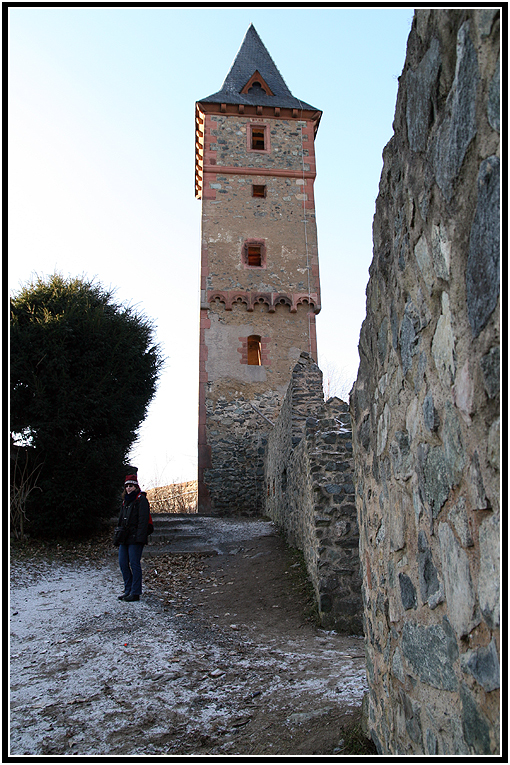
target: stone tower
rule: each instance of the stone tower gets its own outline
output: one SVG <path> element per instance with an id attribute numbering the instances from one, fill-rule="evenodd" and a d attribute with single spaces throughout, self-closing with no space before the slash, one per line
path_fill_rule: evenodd
<path id="1" fill-rule="evenodd" d="M 293 370 L 303 351 L 316 359 L 315 315 L 320 311 L 320 295 L 317 241 L 313 188 L 315 177 L 314 140 L 322 112 L 292 95 L 252 24 L 220 91 L 196 102 L 196 197 L 202 200 L 202 230 L 199 423 L 199 512 L 214 515 L 257 515 L 263 509 L 263 461 L 267 431 L 277 416 Z"/>

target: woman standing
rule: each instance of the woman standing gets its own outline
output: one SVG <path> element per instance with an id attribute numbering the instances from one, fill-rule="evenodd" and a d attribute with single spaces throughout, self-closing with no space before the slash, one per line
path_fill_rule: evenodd
<path id="1" fill-rule="evenodd" d="M 124 592 L 118 598 L 127 602 L 138 601 L 142 590 L 142 580 L 141 557 L 144 545 L 147 543 L 149 519 L 149 505 L 145 493 L 140 490 L 137 475 L 127 475 L 125 481 L 125 488 L 122 506 L 119 518 L 119 526 L 127 527 L 127 534 L 126 541 L 119 545 L 119 565 L 124 579 Z"/>

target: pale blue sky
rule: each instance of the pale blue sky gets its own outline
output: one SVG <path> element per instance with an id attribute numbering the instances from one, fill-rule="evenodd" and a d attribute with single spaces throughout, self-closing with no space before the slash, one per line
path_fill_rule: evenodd
<path id="1" fill-rule="evenodd" d="M 136 305 L 153 320 L 168 364 L 132 455 L 144 487 L 195 478 L 198 398 L 198 296 L 200 248 L 200 202 L 194 198 L 194 102 L 218 91 L 252 22 L 294 96 L 324 111 L 316 140 L 317 174 L 315 193 L 323 309 L 317 320 L 319 364 L 338 369 L 348 391 L 357 374 L 359 330 L 365 314 L 365 291 L 372 254 L 371 228 L 382 163 L 382 150 L 391 137 L 397 89 L 413 14 L 413 7 L 375 8 L 290 7 L 62 7 L 10 7 L 9 136 L 9 222 L 10 226 L 9 287 L 12 293 L 35 274 L 44 276 L 56 270 L 71 276 L 84 274 L 116 289 L 117 300 Z"/>

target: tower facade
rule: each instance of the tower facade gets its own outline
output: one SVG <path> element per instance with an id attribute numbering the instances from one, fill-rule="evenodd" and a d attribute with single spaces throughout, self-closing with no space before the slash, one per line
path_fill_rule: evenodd
<path id="1" fill-rule="evenodd" d="M 304 351 L 316 359 L 315 315 L 320 311 L 320 295 L 317 238 L 313 189 L 315 174 L 314 140 L 322 112 L 292 95 L 253 26 L 250 27 L 220 91 L 196 103 L 196 196 L 202 200 L 202 230 L 199 411 L 199 512 L 214 515 L 257 515 L 263 508 L 263 462 L 267 432 L 278 415 L 294 366 Z"/>

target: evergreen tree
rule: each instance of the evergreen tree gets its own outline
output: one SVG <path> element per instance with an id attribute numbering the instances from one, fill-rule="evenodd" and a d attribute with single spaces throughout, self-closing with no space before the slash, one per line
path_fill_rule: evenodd
<path id="1" fill-rule="evenodd" d="M 154 328 L 150 321 L 132 308 L 114 304 L 112 291 L 84 278 L 65 278 L 55 273 L 45 281 L 40 278 L 26 285 L 11 300 L 11 437 L 26 450 L 32 472 L 37 470 L 39 491 L 31 492 L 26 509 L 29 533 L 42 537 L 79 536 L 97 530 L 101 520 L 116 513 L 126 459 L 155 392 L 162 364 L 161 350 L 153 341 Z"/>

